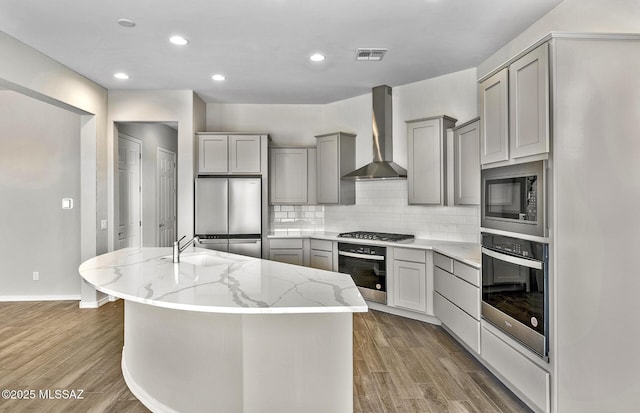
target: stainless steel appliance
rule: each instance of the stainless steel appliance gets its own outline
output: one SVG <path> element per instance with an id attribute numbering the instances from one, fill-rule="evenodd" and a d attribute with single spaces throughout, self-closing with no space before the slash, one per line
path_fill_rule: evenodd
<path id="1" fill-rule="evenodd" d="M 393 130 L 392 119 L 392 88 L 386 85 L 382 85 L 372 88 L 372 94 L 373 122 L 372 139 L 373 161 L 366 165 L 344 176 L 343 179 L 352 180 L 407 179 L 407 170 L 393 161 L 393 139 L 392 134 Z"/>
<path id="2" fill-rule="evenodd" d="M 386 304 L 387 300 L 386 267 L 386 247 L 382 246 L 358 244 L 354 243 L 338 242 L 338 268 L 339 272 L 350 274 L 365 300 Z M 357 231 L 341 233 L 337 237 L 356 240 L 371 241 L 398 242 L 409 242 L 414 239 L 414 235 L 374 232 Z"/>
<path id="3" fill-rule="evenodd" d="M 361 239 L 382 241 L 391 242 L 409 242 L 414 239 L 414 235 L 406 234 L 385 233 L 377 232 L 356 231 L 352 232 L 341 233 L 337 236 L 343 238 L 348 238 Z"/>
<path id="4" fill-rule="evenodd" d="M 350 274 L 364 299 L 384 304 L 386 304 L 386 247 L 369 245 L 357 244 L 338 242 L 338 250 L 339 272 Z"/>
<path id="5" fill-rule="evenodd" d="M 482 170 L 481 226 L 484 228 L 507 231 L 515 233 L 546 237 L 548 233 L 546 222 L 546 173 L 545 160 Z"/>
<path id="6" fill-rule="evenodd" d="M 548 359 L 549 327 L 548 254 L 548 244 L 493 234 L 482 233 L 482 297 L 481 314 L 484 319 L 532 350 L 547 361 Z"/>
<path id="7" fill-rule="evenodd" d="M 261 229 L 262 225 L 261 202 L 261 178 L 245 177 L 197 177 L 195 183 L 195 232 L 200 241 L 198 246 L 216 250 L 261 258 L 262 252 Z"/>

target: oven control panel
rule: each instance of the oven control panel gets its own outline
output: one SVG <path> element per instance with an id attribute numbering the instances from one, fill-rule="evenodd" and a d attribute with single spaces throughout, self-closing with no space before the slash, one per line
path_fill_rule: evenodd
<path id="1" fill-rule="evenodd" d="M 348 252 L 356 254 L 382 256 L 386 255 L 386 247 L 375 246 L 369 245 L 355 244 L 338 242 L 338 251 Z"/>

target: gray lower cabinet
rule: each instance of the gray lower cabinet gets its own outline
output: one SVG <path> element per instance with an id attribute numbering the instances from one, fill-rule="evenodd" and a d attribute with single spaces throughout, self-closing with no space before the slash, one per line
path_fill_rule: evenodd
<path id="1" fill-rule="evenodd" d="M 479 205 L 481 185 L 480 180 L 480 123 L 479 118 L 477 118 L 453 128 L 453 192 L 454 205 Z"/>
<path id="2" fill-rule="evenodd" d="M 334 244 L 332 241 L 311 239 L 310 242 L 310 260 L 309 265 L 310 267 L 324 270 L 333 271 L 334 264 L 333 257 L 333 249 Z"/>
<path id="3" fill-rule="evenodd" d="M 408 204 L 430 204 L 443 205 L 447 203 L 447 180 L 446 171 L 447 151 L 446 130 L 455 126 L 456 119 L 446 116 L 434 117 L 407 121 L 408 187 Z"/>
<path id="4" fill-rule="evenodd" d="M 212 132 L 201 132 L 197 134 L 198 148 L 198 175 L 237 174 L 260 174 L 262 166 L 261 155 L 261 145 L 262 135 L 227 134 Z"/>
<path id="5" fill-rule="evenodd" d="M 394 306 L 413 311 L 423 313 L 427 313 L 427 282 L 426 259 L 426 252 L 423 250 L 400 248 L 394 248 L 393 273 L 393 294 Z"/>
<path id="6" fill-rule="evenodd" d="M 481 301 L 480 290 L 480 273 L 477 269 L 438 253 L 434 253 L 434 313 L 437 318 L 464 343 L 476 353 L 480 353 L 480 305 Z"/>
<path id="7" fill-rule="evenodd" d="M 288 239 L 269 239 L 269 260 L 302 266 L 304 263 L 304 255 L 303 240 L 298 238 L 292 239 L 286 238 Z"/>
<path id="8" fill-rule="evenodd" d="M 347 205 L 355 203 L 355 182 L 341 179 L 346 174 L 352 172 L 355 168 L 355 135 L 342 132 L 328 134 L 316 136 L 317 140 L 317 162 L 316 166 L 317 170 L 317 186 L 316 191 L 318 204 L 334 204 Z"/>
<path id="9" fill-rule="evenodd" d="M 273 205 L 284 205 L 307 204 L 311 202 L 315 202 L 315 147 L 311 149 L 305 148 L 270 148 L 270 158 L 269 169 L 270 167 L 269 180 L 270 198 L 269 203 Z M 313 178 L 314 185 L 312 185 L 313 193 L 310 194 L 309 182 L 311 181 L 309 174 Z M 311 171 L 310 164 L 314 167 Z M 314 159 L 310 163 L 310 158 Z"/>

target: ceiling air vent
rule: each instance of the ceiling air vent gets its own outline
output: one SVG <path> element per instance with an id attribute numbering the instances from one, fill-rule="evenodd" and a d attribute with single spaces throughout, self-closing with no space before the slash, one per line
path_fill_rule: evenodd
<path id="1" fill-rule="evenodd" d="M 387 51 L 387 48 L 357 48 L 356 51 L 356 61 L 379 61 L 383 58 Z"/>

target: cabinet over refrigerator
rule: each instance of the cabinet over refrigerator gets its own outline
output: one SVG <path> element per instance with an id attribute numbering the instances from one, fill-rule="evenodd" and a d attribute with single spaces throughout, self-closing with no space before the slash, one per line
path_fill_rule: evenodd
<path id="1" fill-rule="evenodd" d="M 247 177 L 197 177 L 195 183 L 195 231 L 200 241 L 198 246 L 210 249 L 261 258 L 261 231 L 262 225 L 261 178 Z"/>

